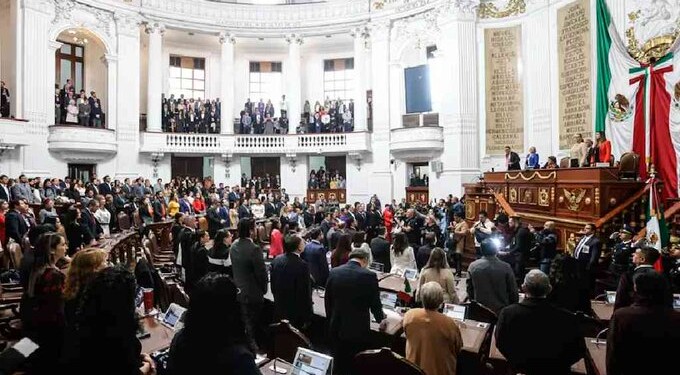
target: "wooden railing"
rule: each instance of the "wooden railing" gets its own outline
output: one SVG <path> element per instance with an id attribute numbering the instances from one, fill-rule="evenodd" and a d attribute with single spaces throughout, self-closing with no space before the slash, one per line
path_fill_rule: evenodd
<path id="1" fill-rule="evenodd" d="M 670 208 L 664 210 L 664 218 L 669 226 L 674 225 L 672 218 L 677 214 L 680 214 L 680 201 L 676 201 Z M 646 236 L 646 228 L 642 228 L 636 235 L 634 239 L 636 241 Z"/>
<path id="2" fill-rule="evenodd" d="M 639 200 L 649 193 L 650 185 L 644 185 L 646 186 L 637 193 L 630 197 L 614 209 L 598 220 L 595 223 L 596 228 L 600 228 L 622 213 L 630 208 L 634 204 Z"/>
<path id="3" fill-rule="evenodd" d="M 505 199 L 504 196 L 497 192 L 493 192 L 494 198 L 495 196 L 496 201 L 501 207 L 504 211 L 509 217 L 517 215 L 510 205 Z"/>

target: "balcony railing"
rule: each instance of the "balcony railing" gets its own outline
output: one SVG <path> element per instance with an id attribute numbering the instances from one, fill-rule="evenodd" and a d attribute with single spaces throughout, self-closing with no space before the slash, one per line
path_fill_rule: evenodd
<path id="1" fill-rule="evenodd" d="M 160 133 L 142 132 L 141 137 L 141 152 L 147 152 L 208 153 L 265 154 L 314 153 L 329 152 L 341 153 L 370 151 L 370 133 L 366 132 L 315 134 L 260 135 L 187 134 L 175 133 Z"/>
<path id="2" fill-rule="evenodd" d="M 54 125 L 49 127 L 48 148 L 51 152 L 57 154 L 63 159 L 69 161 L 103 161 L 117 153 L 117 147 L 116 134 L 114 130 L 97 128 L 75 125 Z"/>
<path id="3" fill-rule="evenodd" d="M 27 144 L 27 138 L 26 136 L 27 132 L 26 128 L 28 124 L 28 120 L 22 120 L 6 118 L 0 118 L 0 149 L 15 148 L 13 147 Z"/>

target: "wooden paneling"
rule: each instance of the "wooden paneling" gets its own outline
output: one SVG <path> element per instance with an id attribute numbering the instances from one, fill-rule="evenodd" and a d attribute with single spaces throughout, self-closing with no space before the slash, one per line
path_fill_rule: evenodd
<path id="1" fill-rule="evenodd" d="M 406 187 L 406 199 L 407 203 L 412 204 L 418 203 L 423 204 L 427 204 L 429 201 L 429 187 Z"/>
<path id="2" fill-rule="evenodd" d="M 346 203 L 346 189 L 307 189 L 307 200 L 309 203 L 313 203 L 317 201 L 317 199 L 326 200 L 329 202 L 336 201 L 339 203 Z"/>

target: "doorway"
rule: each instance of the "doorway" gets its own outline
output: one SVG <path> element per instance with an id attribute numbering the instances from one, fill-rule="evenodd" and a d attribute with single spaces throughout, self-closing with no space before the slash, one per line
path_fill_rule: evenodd
<path id="1" fill-rule="evenodd" d="M 203 173 L 203 157 L 200 156 L 196 157 L 190 157 L 178 156 L 172 155 L 171 162 L 171 177 L 194 177 L 198 178 L 202 180 L 204 178 Z"/>
<path id="2" fill-rule="evenodd" d="M 68 164 L 68 176 L 72 179 L 78 179 L 84 182 L 88 182 L 96 176 L 96 164 Z"/>

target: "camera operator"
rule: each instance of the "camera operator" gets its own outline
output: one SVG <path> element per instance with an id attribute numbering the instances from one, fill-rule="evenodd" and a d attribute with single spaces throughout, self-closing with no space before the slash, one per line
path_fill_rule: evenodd
<path id="1" fill-rule="evenodd" d="M 552 262 L 556 255 L 557 251 L 557 234 L 555 230 L 555 222 L 551 221 L 546 221 L 541 231 L 536 231 L 534 227 L 530 225 L 528 226 L 529 230 L 534 236 L 536 246 L 538 250 L 539 262 L 539 267 L 542 272 L 549 275 Z"/>

